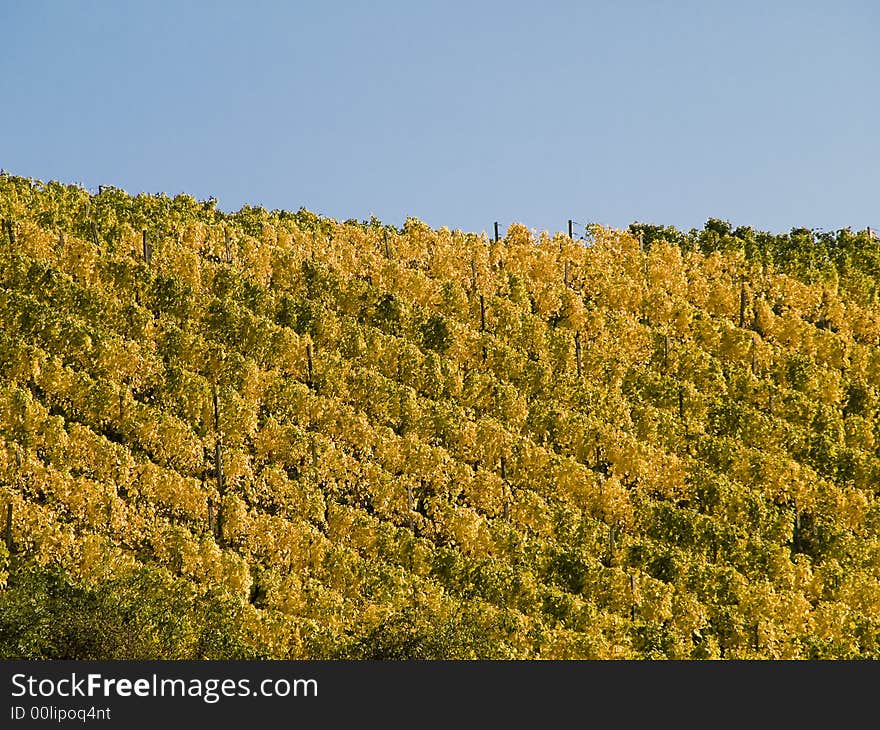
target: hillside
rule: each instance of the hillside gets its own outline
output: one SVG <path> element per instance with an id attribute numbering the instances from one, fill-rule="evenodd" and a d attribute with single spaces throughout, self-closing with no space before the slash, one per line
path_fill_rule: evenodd
<path id="1" fill-rule="evenodd" d="M 535 234 L 515 223 L 501 240 L 406 220 L 404 228 L 256 208 L 223 215 L 212 201 L 87 190 L 0 174 L 0 513 L 0 655 L 4 658 L 880 658 L 880 477 L 878 403 L 880 380 L 880 243 L 868 233 L 795 231 L 775 236 L 710 220 L 701 232 L 635 224 L 626 232 L 591 225 L 587 240 Z"/>

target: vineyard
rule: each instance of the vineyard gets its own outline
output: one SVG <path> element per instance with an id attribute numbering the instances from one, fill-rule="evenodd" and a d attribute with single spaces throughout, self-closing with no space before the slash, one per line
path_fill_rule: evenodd
<path id="1" fill-rule="evenodd" d="M 248 207 L 228 215 L 208 201 L 48 183 L 2 174 L 0 180 L 0 655 L 4 658 L 380 658 L 655 659 L 880 658 L 880 242 L 868 232 L 770 234 L 713 220 L 694 232 L 637 224 L 624 231 L 590 225 L 583 240 L 510 225 L 502 237 L 431 228 L 414 218 L 395 226 Z"/>

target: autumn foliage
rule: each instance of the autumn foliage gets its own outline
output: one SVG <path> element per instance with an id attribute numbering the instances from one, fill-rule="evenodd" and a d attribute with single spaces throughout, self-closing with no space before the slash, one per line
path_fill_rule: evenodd
<path id="1" fill-rule="evenodd" d="M 511 225 L 502 241 L 407 220 L 403 228 L 255 208 L 223 215 L 211 201 L 101 191 L 1 175 L 0 200 L 0 527 L 9 527 L 0 550 L 0 649 L 4 657 L 143 658 L 880 658 L 880 427 L 880 309 L 869 235 L 842 232 L 833 239 L 800 232 L 777 238 L 712 222 L 699 233 L 634 225 L 628 232 L 592 226 L 585 241 Z M 112 627 L 103 643 L 92 635 L 98 624 Z"/>

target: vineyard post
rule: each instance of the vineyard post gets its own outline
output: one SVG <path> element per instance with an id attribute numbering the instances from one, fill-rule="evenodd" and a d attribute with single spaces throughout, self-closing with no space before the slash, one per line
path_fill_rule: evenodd
<path id="1" fill-rule="evenodd" d="M 232 262 L 231 249 L 231 243 L 228 228 L 224 228 L 224 237 L 225 249 L 226 263 L 228 264 Z"/>
<path id="2" fill-rule="evenodd" d="M 224 483 L 224 478 L 222 466 L 222 449 L 218 435 L 218 439 L 215 443 L 215 455 L 217 466 L 217 477 L 219 500 L 216 516 L 214 520 L 214 533 L 220 545 L 223 544 L 224 521 L 223 506 L 222 498 L 225 490 Z"/>
<path id="3" fill-rule="evenodd" d="M 12 532 L 13 506 L 10 501 L 7 505 L 6 514 L 5 529 L 4 534 L 5 544 L 8 552 L 12 553 L 13 549 Z"/>
<path id="4" fill-rule="evenodd" d="M 383 232 L 384 234 L 384 251 L 386 259 L 391 260 L 391 254 L 390 250 L 387 229 Z"/>
<path id="5" fill-rule="evenodd" d="M 143 257 L 148 267 L 151 263 L 152 245 L 148 241 L 148 236 L 147 231 L 145 228 L 142 232 Z"/>
<path id="6" fill-rule="evenodd" d="M 684 404 L 684 386 L 679 386 L 678 395 L 678 400 L 679 418 L 683 421 L 685 417 Z"/>
<path id="7" fill-rule="evenodd" d="M 217 385 L 216 381 L 212 383 L 212 396 L 214 427 L 215 434 L 219 432 L 219 399 Z"/>
<path id="8" fill-rule="evenodd" d="M 218 434 L 215 444 L 215 455 L 217 470 L 217 477 L 218 491 L 222 497 L 224 491 L 224 479 L 222 457 L 222 446 L 220 437 Z"/>
<path id="9" fill-rule="evenodd" d="M 500 476 L 502 480 L 502 486 L 504 498 L 503 517 L 506 521 L 509 515 L 509 510 L 511 498 L 510 487 L 507 482 L 506 463 L 506 457 L 502 455 L 500 458 Z"/>
<path id="10" fill-rule="evenodd" d="M 573 240 L 573 220 L 569 218 L 568 223 L 568 237 Z"/>
<path id="11" fill-rule="evenodd" d="M 745 326 L 746 300 L 746 294 L 745 277 L 742 277 L 741 281 L 739 315 L 739 327 L 742 328 Z"/>
<path id="12" fill-rule="evenodd" d="M 219 422 L 219 397 L 216 381 L 212 385 L 212 394 L 214 417 L 215 445 L 215 456 L 218 492 L 222 500 L 224 493 L 224 480 L 222 455 L 222 435 Z M 218 522 L 220 522 L 222 516 L 218 515 Z"/>
<path id="13" fill-rule="evenodd" d="M 313 365 L 312 348 L 310 343 L 307 343 L 306 347 L 307 365 L 308 377 L 307 384 L 309 388 L 313 388 Z"/>
<path id="14" fill-rule="evenodd" d="M 499 233 L 499 224 L 496 220 L 496 222 L 494 222 L 494 239 L 496 243 L 498 242 L 500 238 Z"/>
<path id="15" fill-rule="evenodd" d="M 208 525 L 209 531 L 212 535 L 216 536 L 215 525 L 214 502 L 209 497 L 207 500 L 207 507 Z"/>
<path id="16" fill-rule="evenodd" d="M 8 235 L 9 241 L 11 246 L 14 247 L 15 245 L 15 240 L 14 229 L 12 221 L 8 219 L 4 219 L 3 223 Z"/>
<path id="17" fill-rule="evenodd" d="M 476 294 L 477 286 L 477 272 L 476 263 L 473 257 L 470 262 L 471 270 L 471 286 L 472 296 Z"/>
<path id="18" fill-rule="evenodd" d="M 575 342 L 575 348 L 576 370 L 578 378 L 582 377 L 582 362 L 581 339 L 581 335 L 580 331 L 576 331 L 574 340 Z"/>
<path id="19" fill-rule="evenodd" d="M 630 589 L 631 597 L 631 621 L 635 623 L 636 613 L 636 608 L 635 585 L 635 578 L 634 573 L 630 573 L 629 578 Z"/>
<path id="20" fill-rule="evenodd" d="M 100 248 L 99 237 L 98 232 L 96 224 L 94 220 L 90 221 L 90 226 L 93 239 L 96 247 Z"/>
<path id="21" fill-rule="evenodd" d="M 608 542 L 608 550 L 606 567 L 610 568 L 612 565 L 614 560 L 615 544 L 615 531 L 613 525 L 609 525 Z"/>

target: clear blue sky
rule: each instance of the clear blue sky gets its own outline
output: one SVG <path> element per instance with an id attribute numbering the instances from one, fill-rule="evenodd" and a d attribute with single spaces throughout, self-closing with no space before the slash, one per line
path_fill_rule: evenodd
<path id="1" fill-rule="evenodd" d="M 246 203 L 272 208 L 305 208 L 340 219 L 376 216 L 399 225 L 411 214 L 433 225 L 479 231 L 516 220 L 539 229 L 564 230 L 568 218 L 622 227 L 635 220 L 699 228 L 709 216 L 770 230 L 880 226 L 880 4 L 876 0 L 812 2 L 549 2 L 507 3 L 317 2 L 54 2 L 0 1 L 0 167 L 18 175 L 142 191 L 218 198 L 220 208 L 231 211 Z"/>

